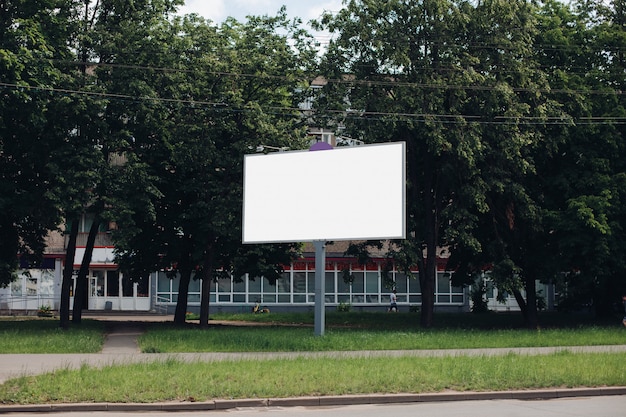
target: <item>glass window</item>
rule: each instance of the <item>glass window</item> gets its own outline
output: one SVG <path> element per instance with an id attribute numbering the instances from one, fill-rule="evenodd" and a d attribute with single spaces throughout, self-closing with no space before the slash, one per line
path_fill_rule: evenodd
<path id="1" fill-rule="evenodd" d="M 49 269 L 41 270 L 41 278 L 39 284 L 39 291 L 42 296 L 50 296 L 54 295 L 54 270 Z"/>
<path id="2" fill-rule="evenodd" d="M 200 293 L 201 289 L 201 280 L 199 279 L 192 278 L 189 283 L 188 292 L 191 293 Z"/>
<path id="3" fill-rule="evenodd" d="M 364 272 L 358 271 L 354 271 L 352 274 L 354 278 L 353 282 L 352 283 L 352 292 L 355 293 L 363 293 L 364 291 Z"/>
<path id="4" fill-rule="evenodd" d="M 232 282 L 230 278 L 219 278 L 217 283 L 218 293 L 218 302 L 231 302 L 231 282 Z"/>
<path id="5" fill-rule="evenodd" d="M 326 294 L 333 294 L 335 291 L 335 276 L 334 272 L 330 272 L 326 271 L 325 276 L 325 290 Z"/>
<path id="6" fill-rule="evenodd" d="M 325 301 L 331 303 L 335 303 L 335 296 L 336 298 L 335 289 L 335 273 L 326 271 L 325 276 Z"/>
<path id="7" fill-rule="evenodd" d="M 339 274 L 337 282 L 337 292 L 341 294 L 342 293 L 346 293 L 346 294 L 350 292 L 350 287 L 351 283 L 346 281 L 345 273 L 342 270 Z"/>
<path id="8" fill-rule="evenodd" d="M 265 294 L 275 294 L 277 290 L 276 282 L 272 283 L 271 283 L 269 279 L 265 278 L 263 280 L 263 285 L 262 292 Z"/>
<path id="9" fill-rule="evenodd" d="M 160 292 L 170 292 L 170 287 L 171 281 L 167 276 L 165 272 L 161 271 L 158 274 L 157 287 L 157 291 Z"/>
<path id="10" fill-rule="evenodd" d="M 413 274 L 413 276 L 408 278 L 409 288 L 409 292 L 412 293 L 421 293 L 421 289 L 420 285 L 419 276 L 418 274 Z"/>
<path id="11" fill-rule="evenodd" d="M 398 272 L 396 272 L 395 275 L 395 279 L 396 289 L 398 293 L 406 293 L 407 291 L 407 278 L 406 274 Z"/>
<path id="12" fill-rule="evenodd" d="M 22 279 L 18 279 L 15 281 L 11 282 L 11 295 L 14 296 L 22 296 L 22 283 L 23 283 Z"/>
<path id="13" fill-rule="evenodd" d="M 179 292 L 180 278 L 180 274 L 177 273 L 175 277 L 171 279 L 171 285 L 172 291 L 173 293 L 177 293 Z"/>
<path id="14" fill-rule="evenodd" d="M 231 282 L 232 282 L 230 278 L 219 278 L 217 282 L 218 290 L 221 293 L 230 293 L 231 291 Z"/>
<path id="15" fill-rule="evenodd" d="M 283 272 L 280 278 L 278 278 L 277 282 L 278 292 L 281 293 L 291 293 L 291 280 L 290 273 L 288 272 Z"/>
<path id="16" fill-rule="evenodd" d="M 361 304 L 365 302 L 365 298 L 363 294 L 353 294 L 351 297 L 351 303 L 355 304 L 359 303 Z"/>
<path id="17" fill-rule="evenodd" d="M 104 296 L 105 275 L 105 271 L 93 271 L 92 276 L 93 276 L 92 281 L 92 296 L 96 296 L 100 297 Z"/>
<path id="18" fill-rule="evenodd" d="M 248 284 L 249 286 L 249 292 L 260 292 L 261 290 L 261 278 L 257 277 L 253 278 L 249 278 Z"/>
<path id="19" fill-rule="evenodd" d="M 150 282 L 149 276 L 141 276 L 140 278 L 139 276 L 137 283 L 138 283 L 137 288 L 137 296 L 140 297 L 148 297 L 149 295 L 149 280 Z"/>
<path id="20" fill-rule="evenodd" d="M 437 276 L 437 292 L 441 294 L 449 294 L 450 292 L 451 287 L 450 282 L 450 274 L 448 273 L 438 273 Z"/>
<path id="21" fill-rule="evenodd" d="M 248 278 L 244 275 L 238 280 L 233 280 L 233 292 L 236 293 L 245 293 L 246 291 L 246 278 Z"/>
<path id="22" fill-rule="evenodd" d="M 106 295 L 110 297 L 115 297 L 119 296 L 119 275 L 117 271 L 109 271 L 106 275 L 107 294 Z"/>
<path id="23" fill-rule="evenodd" d="M 37 294 L 37 288 L 38 280 L 36 275 L 32 275 L 29 271 L 26 274 L 26 296 L 36 296 Z"/>
<path id="24" fill-rule="evenodd" d="M 130 278 L 123 274 L 122 279 L 122 293 L 124 297 L 132 297 L 134 292 L 134 283 Z M 113 272 L 114 271 L 109 271 L 109 273 Z"/>
<path id="25" fill-rule="evenodd" d="M 310 270 L 306 273 L 307 275 L 307 290 L 310 294 L 315 292 L 315 272 Z M 311 300 L 313 299 L 312 297 Z"/>
<path id="26" fill-rule="evenodd" d="M 409 295 L 409 302 L 412 303 L 420 303 L 421 305 L 422 299 L 421 295 Z"/>
<path id="27" fill-rule="evenodd" d="M 366 293 L 373 294 L 378 294 L 379 292 L 379 277 L 378 272 L 368 271 L 370 272 L 366 272 L 366 277 L 365 275 L 366 283 Z"/>
<path id="28" fill-rule="evenodd" d="M 299 293 L 301 294 L 306 293 L 306 273 L 304 272 L 294 272 L 293 275 L 293 292 L 295 293 Z"/>

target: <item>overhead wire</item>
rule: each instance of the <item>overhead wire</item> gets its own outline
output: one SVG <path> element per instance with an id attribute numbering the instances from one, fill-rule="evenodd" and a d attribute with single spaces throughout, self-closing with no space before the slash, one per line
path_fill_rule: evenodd
<path id="1" fill-rule="evenodd" d="M 521 124 L 532 125 L 553 125 L 614 124 L 626 124 L 626 117 L 603 116 L 570 118 L 566 117 L 501 116 L 495 116 L 491 119 L 478 115 L 427 113 L 395 112 L 356 111 L 328 110 L 324 112 L 296 107 L 266 106 L 261 109 L 266 113 L 278 116 L 293 117 L 294 113 L 302 113 L 308 117 L 329 118 L 339 115 L 346 120 L 383 121 L 393 118 L 397 120 L 407 120 L 419 121 L 436 120 L 441 123 L 448 124 L 469 123 L 478 124 L 501 125 Z M 12 83 L 0 82 L 0 88 L 7 88 L 48 92 L 50 93 L 83 95 L 114 100 L 177 104 L 196 108 L 209 107 L 220 112 L 246 113 L 254 110 L 243 108 L 235 108 L 223 102 L 142 96 L 102 92 L 93 92 L 51 87 L 33 86 Z"/>

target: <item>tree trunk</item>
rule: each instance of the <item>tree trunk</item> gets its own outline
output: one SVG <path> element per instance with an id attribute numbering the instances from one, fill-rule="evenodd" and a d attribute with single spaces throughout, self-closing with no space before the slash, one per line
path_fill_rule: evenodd
<path id="1" fill-rule="evenodd" d="M 72 281 L 73 269 L 73 265 L 75 256 L 77 235 L 78 236 L 79 218 L 76 218 L 71 221 L 71 226 L 68 244 L 66 250 L 61 290 L 60 315 L 60 327 L 63 329 L 68 329 L 70 324 L 70 293 Z"/>
<path id="2" fill-rule="evenodd" d="M 525 320 L 525 326 L 530 329 L 537 329 L 538 327 L 537 297 L 536 290 L 536 283 L 534 277 L 525 277 L 526 301 L 526 313 L 524 318 Z"/>
<path id="3" fill-rule="evenodd" d="M 99 216 L 96 216 L 91 226 L 88 237 L 85 251 L 77 278 L 76 287 L 74 295 L 74 301 L 72 319 L 73 323 L 80 324 L 82 319 L 82 312 L 85 307 L 85 301 L 87 297 L 87 285 L 89 269 L 95 242 L 99 228 L 101 222 Z"/>
<path id="4" fill-rule="evenodd" d="M 184 325 L 186 322 L 186 317 L 188 302 L 189 285 L 192 273 L 191 268 L 187 268 L 180 270 L 181 276 L 179 286 L 178 296 L 174 318 L 174 323 L 178 325 Z"/>
<path id="5" fill-rule="evenodd" d="M 420 278 L 422 298 L 422 304 L 420 322 L 421 327 L 426 328 L 432 327 L 434 317 L 436 270 L 437 264 L 438 225 L 439 210 L 438 212 L 436 178 L 437 174 L 434 166 L 435 162 L 433 156 L 428 156 L 424 158 L 424 184 L 423 188 L 424 192 L 423 196 L 424 212 L 424 241 L 426 248 L 426 254 L 424 264 L 424 271 L 420 270 Z"/>
<path id="6" fill-rule="evenodd" d="M 184 251 L 181 256 L 181 260 L 179 264 L 180 281 L 179 284 L 178 296 L 174 318 L 174 323 L 178 325 L 184 325 L 186 322 L 186 316 L 188 304 L 189 282 L 190 284 L 192 269 L 192 243 L 191 236 L 186 235 L 182 244 L 184 245 Z"/>
<path id="7" fill-rule="evenodd" d="M 209 315 L 210 293 L 211 282 L 213 277 L 213 266 L 214 253 L 212 245 L 208 244 L 206 249 L 204 262 L 203 266 L 201 288 L 200 327 L 201 328 L 205 329 L 209 327 Z"/>
<path id="8" fill-rule="evenodd" d="M 420 326 L 424 328 L 428 328 L 432 327 L 434 318 L 434 302 L 435 278 L 434 270 L 432 270 L 427 266 L 423 272 L 421 270 L 419 275 L 422 295 L 422 299 L 420 315 Z M 426 265 L 430 264 L 427 259 Z"/>

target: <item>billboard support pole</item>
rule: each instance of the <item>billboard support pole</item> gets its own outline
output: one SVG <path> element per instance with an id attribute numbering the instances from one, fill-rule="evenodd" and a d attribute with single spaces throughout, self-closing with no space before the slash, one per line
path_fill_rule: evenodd
<path id="1" fill-rule="evenodd" d="M 323 336 L 325 329 L 325 280 L 326 246 L 326 241 L 314 240 L 315 252 L 315 299 L 314 322 L 314 330 L 316 336 Z"/>

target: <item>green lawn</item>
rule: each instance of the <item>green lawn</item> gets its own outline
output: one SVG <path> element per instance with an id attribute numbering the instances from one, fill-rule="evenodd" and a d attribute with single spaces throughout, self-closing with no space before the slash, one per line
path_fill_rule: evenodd
<path id="1" fill-rule="evenodd" d="M 0 319 L 0 354 L 17 353 L 95 353 L 101 351 L 104 340 L 104 327 L 103 323 L 91 320 L 84 320 L 81 326 L 72 326 L 67 330 L 60 329 L 58 319 L 50 318 L 18 317 L 6 317 Z"/>
<path id="2" fill-rule="evenodd" d="M 279 398 L 283 397 L 380 393 L 422 393 L 449 390 L 472 391 L 578 387 L 626 386 L 626 354 L 576 354 L 565 351 L 553 355 L 531 356 L 510 354 L 498 357 L 438 357 L 360 358 L 264 360 L 249 360 L 203 363 L 182 363 L 172 359 L 143 364 L 116 365 L 98 369 L 85 366 L 77 370 L 62 369 L 46 375 L 15 378 L 0 385 L 0 403 L 9 404 L 88 402 L 141 402 L 205 400 L 231 398 Z M 418 326 L 419 316 L 411 313 L 350 313 L 327 313 L 325 337 L 314 337 L 312 314 L 214 315 L 209 329 L 203 330 L 193 323 L 177 329 L 170 323 L 147 324 L 147 331 L 140 339 L 142 350 L 149 352 L 259 351 L 306 351 L 467 348 L 488 347 L 560 346 L 626 344 L 626 330 L 619 321 L 599 322 L 586 316 L 554 314 L 542 316 L 542 328 L 534 331 L 522 329 L 517 315 L 438 315 L 435 327 L 425 331 Z M 104 324 L 85 319 L 79 329 L 74 326 L 68 331 L 58 330 L 58 320 L 24 319 L 0 320 L 0 353 L 98 352 L 103 341 Z M 237 327 L 227 322 L 233 320 L 239 321 Z"/>
<path id="3" fill-rule="evenodd" d="M 166 323 L 153 324 L 138 341 L 143 352 L 176 352 L 297 351 L 431 349 L 494 348 L 511 347 L 609 345 L 626 344 L 626 331 L 619 322 L 608 325 L 581 316 L 577 322 L 566 315 L 546 315 L 544 319 L 549 325 L 539 330 L 530 330 L 519 328 L 519 317 L 512 315 L 489 314 L 485 315 L 438 315 L 438 325 L 425 331 L 418 326 L 419 315 L 408 313 L 390 314 L 382 313 L 329 313 L 326 317 L 326 331 L 323 338 L 313 335 L 313 314 L 226 315 L 213 315 L 214 323 L 223 320 L 255 321 L 264 324 L 242 327 L 223 325 L 213 325 L 206 331 L 192 325 L 185 328 L 178 328 Z"/>
<path id="4" fill-rule="evenodd" d="M 99 371 L 86 367 L 77 370 L 60 370 L 52 374 L 13 379 L 0 386 L 0 403 L 8 404 L 94 402 L 122 402 L 203 401 L 215 399 L 260 398 L 280 398 L 298 396 L 316 396 L 381 393 L 423 393 L 449 390 L 466 391 L 479 391 L 577 387 L 626 386 L 626 354 L 574 354 L 565 352 L 552 355 L 540 356 L 509 355 L 501 357 L 416 358 L 306 359 L 302 358 L 285 360 L 219 362 L 207 363 L 182 363 L 172 360 L 154 363 L 107 367 Z"/>

